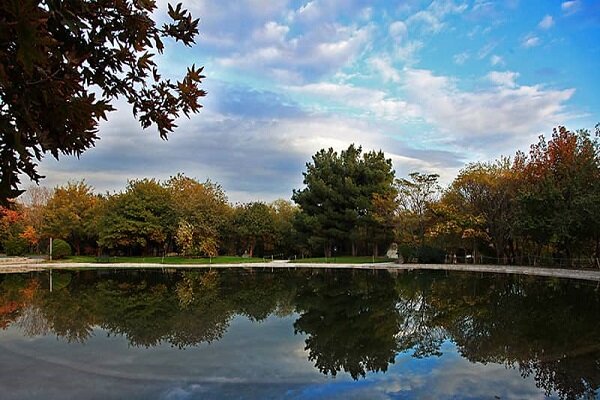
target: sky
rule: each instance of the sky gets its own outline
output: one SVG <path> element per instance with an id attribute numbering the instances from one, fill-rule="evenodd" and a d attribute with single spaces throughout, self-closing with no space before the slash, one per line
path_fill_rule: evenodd
<path id="1" fill-rule="evenodd" d="M 542 134 L 548 137 L 556 125 L 593 130 L 600 117 L 600 0 L 514 0 L 492 1 L 482 0 L 384 1 L 336 0 L 291 1 L 253 0 L 227 1 L 187 0 L 183 3 L 200 22 L 200 34 L 193 49 L 169 41 L 164 54 L 156 59 L 164 76 L 181 79 L 190 64 L 205 66 L 203 88 L 208 91 L 201 113 L 177 120 L 178 129 L 164 142 L 153 128 L 142 130 L 125 101 L 114 102 L 117 109 L 100 126 L 100 141 L 79 158 L 63 157 L 58 162 L 49 156 L 40 163 L 40 172 L 47 177 L 41 184 L 50 187 L 83 178 L 99 192 L 123 190 L 128 180 L 146 177 L 166 179 L 180 172 L 202 181 L 209 179 L 222 185 L 232 202 L 289 199 L 293 189 L 302 188 L 302 172 L 313 154 L 323 148 L 343 149 L 354 142 L 366 151 L 382 150 L 391 158 L 398 178 L 415 171 L 439 174 L 441 183 L 449 184 L 461 168 L 470 162 L 489 161 L 527 149 Z M 167 1 L 158 0 L 157 20 L 165 20 Z"/>

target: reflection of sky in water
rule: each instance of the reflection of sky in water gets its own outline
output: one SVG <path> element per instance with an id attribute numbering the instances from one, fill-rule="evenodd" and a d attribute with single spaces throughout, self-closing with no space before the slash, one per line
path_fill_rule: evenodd
<path id="1" fill-rule="evenodd" d="M 234 318 L 228 331 L 220 341 L 180 350 L 167 344 L 150 348 L 130 347 L 124 337 L 107 337 L 106 332 L 100 329 L 95 330 L 94 336 L 84 344 L 69 344 L 52 336 L 24 338 L 15 327 L 0 332 L 0 386 L 3 399 L 38 398 L 42 399 L 75 398 L 116 398 L 207 399 L 218 398 L 367 399 L 514 398 L 545 398 L 531 378 L 523 379 L 517 370 L 494 364 L 472 364 L 460 356 L 452 343 L 446 342 L 442 347 L 443 357 L 416 359 L 405 353 L 398 355 L 386 373 L 368 374 L 366 378 L 355 381 L 343 372 L 335 378 L 323 376 L 307 359 L 303 335 L 294 335 L 292 325 L 297 316 L 282 318 L 272 316 L 260 323 L 254 323 L 243 317 Z"/>

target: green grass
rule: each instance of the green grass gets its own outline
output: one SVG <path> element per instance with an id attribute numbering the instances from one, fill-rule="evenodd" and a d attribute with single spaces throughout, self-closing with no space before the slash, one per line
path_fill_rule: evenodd
<path id="1" fill-rule="evenodd" d="M 319 258 L 308 258 L 295 260 L 290 262 L 305 263 L 337 263 L 358 264 L 379 263 L 386 262 L 390 262 L 391 260 L 387 258 L 382 257 L 378 257 L 374 258 L 374 260 L 372 256 L 358 256 L 354 257 L 350 256 L 337 256 L 339 257 L 327 258 L 327 259 L 323 257 Z"/>
<path id="2" fill-rule="evenodd" d="M 180 264 L 230 264 L 251 263 L 264 262 L 263 258 L 245 258 L 234 256 L 221 256 L 215 257 L 211 260 L 208 258 L 189 258 L 176 256 L 174 257 L 165 257 L 163 262 L 163 257 L 110 257 L 110 264 L 128 263 L 171 264 L 177 265 Z M 104 264 L 109 263 L 103 260 L 99 262 L 96 256 L 71 256 L 61 260 L 54 260 L 55 263 L 67 262 L 74 263 L 91 263 Z"/>

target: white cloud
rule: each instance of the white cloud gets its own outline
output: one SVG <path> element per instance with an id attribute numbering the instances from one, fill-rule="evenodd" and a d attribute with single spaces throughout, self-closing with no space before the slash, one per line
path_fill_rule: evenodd
<path id="1" fill-rule="evenodd" d="M 459 65 L 463 65 L 470 57 L 469 53 L 467 52 L 461 52 L 463 53 L 455 54 L 453 57 L 454 64 L 455 63 Z"/>
<path id="2" fill-rule="evenodd" d="M 200 38 L 203 46 L 211 46 L 217 51 L 226 51 L 239 45 L 241 40 L 251 38 L 254 30 L 262 26 L 269 21 L 281 20 L 288 11 L 287 1 L 249 0 L 241 0 L 234 2 L 220 2 L 217 8 L 212 0 L 183 1 L 184 7 L 188 9 L 194 17 L 201 19 Z M 168 0 L 158 0 L 159 15 L 166 15 Z M 238 21 L 245 21 L 239 24 Z"/>
<path id="3" fill-rule="evenodd" d="M 541 44 L 541 40 L 536 36 L 530 34 L 523 38 L 521 42 L 521 46 L 525 48 L 530 48 L 535 47 Z"/>
<path id="4" fill-rule="evenodd" d="M 342 16 L 346 16 L 355 19 L 357 18 L 363 21 L 370 21 L 373 15 L 373 8 L 368 3 L 363 0 L 312 0 L 293 10 L 288 11 L 287 16 L 288 21 L 300 24 L 311 29 L 317 26 L 335 22 Z M 289 0 L 278 1 L 268 0 L 272 2 L 291 5 Z"/>
<path id="5" fill-rule="evenodd" d="M 490 58 L 490 64 L 493 66 L 502 65 L 506 64 L 505 63 L 502 57 L 499 56 L 494 54 Z"/>
<path id="6" fill-rule="evenodd" d="M 459 89 L 457 81 L 449 77 L 434 75 L 430 70 L 408 69 L 404 72 L 410 102 L 418 104 L 424 117 L 442 131 L 450 133 L 456 140 L 470 138 L 478 138 L 482 140 L 492 138 L 506 143 L 520 137 L 537 133 L 541 129 L 564 121 L 566 117 L 564 103 L 570 99 L 574 93 L 574 89 L 557 90 L 545 88 L 539 85 L 529 86 L 519 86 L 514 81 L 515 75 L 494 75 L 497 82 L 501 80 L 505 84 L 488 89 L 471 92 Z"/>
<path id="7" fill-rule="evenodd" d="M 539 22 L 538 26 L 540 29 L 547 30 L 554 26 L 555 23 L 553 17 L 549 15 L 545 15 L 541 21 Z"/>
<path id="8" fill-rule="evenodd" d="M 490 81 L 500 86 L 504 86 L 510 88 L 514 88 L 518 85 L 515 82 L 519 75 L 519 73 L 510 71 L 501 72 L 497 71 L 492 71 L 486 76 Z"/>
<path id="9" fill-rule="evenodd" d="M 494 41 L 486 43 L 483 47 L 482 46 L 479 50 L 477 54 L 479 59 L 484 59 L 489 56 L 492 52 L 498 45 L 498 43 Z"/>
<path id="10" fill-rule="evenodd" d="M 391 65 L 389 58 L 383 57 L 374 57 L 369 60 L 369 64 L 381 75 L 382 79 L 386 82 L 392 82 L 396 83 L 400 82 L 401 77 L 397 70 Z"/>
<path id="11" fill-rule="evenodd" d="M 289 31 L 289 27 L 285 25 L 279 24 L 273 21 L 270 21 L 265 23 L 263 27 L 257 30 L 253 34 L 253 39 L 257 42 L 276 43 L 280 43 L 284 42 L 286 36 Z"/>
<path id="12" fill-rule="evenodd" d="M 296 16 L 303 19 L 313 20 L 319 17 L 321 13 L 321 9 L 317 6 L 316 1 L 310 1 L 296 10 Z"/>
<path id="13" fill-rule="evenodd" d="M 442 21 L 432 13 L 428 11 L 420 11 L 414 14 L 407 20 L 409 24 L 421 24 L 424 28 L 424 29 L 433 33 L 437 33 L 441 31 L 444 25 Z"/>
<path id="14" fill-rule="evenodd" d="M 392 23 L 391 23 L 388 30 L 391 37 L 392 37 L 398 42 L 404 39 L 407 35 L 407 28 L 406 24 L 402 21 L 396 21 Z"/>
<path id="15" fill-rule="evenodd" d="M 371 20 L 373 16 L 373 8 L 371 7 L 366 7 L 362 9 L 359 14 L 360 18 L 367 21 Z"/>
<path id="16" fill-rule="evenodd" d="M 412 15 L 407 20 L 407 24 L 419 26 L 426 32 L 435 33 L 439 33 L 445 26 L 444 20 L 447 15 L 454 14 L 459 14 L 465 11 L 467 8 L 467 4 L 457 4 L 452 0 L 433 0 L 427 8 L 427 9 L 419 11 Z"/>
<path id="17" fill-rule="evenodd" d="M 325 83 L 323 82 L 298 86 L 289 86 L 285 88 L 290 92 L 299 94 L 331 104 L 334 103 L 332 108 L 337 109 L 344 109 L 351 108 L 365 115 L 369 115 L 388 120 L 400 120 L 413 119 L 418 117 L 420 113 L 419 109 L 414 105 L 410 104 L 403 100 L 389 96 L 382 90 L 371 89 L 347 84 Z"/>
<path id="18" fill-rule="evenodd" d="M 424 45 L 421 41 L 416 40 L 414 41 L 410 41 L 405 44 L 396 47 L 394 51 L 394 57 L 399 61 L 403 62 L 407 64 L 412 64 L 417 62 L 417 52 L 422 49 Z"/>
<path id="19" fill-rule="evenodd" d="M 572 1 L 565 1 L 561 3 L 561 10 L 562 10 L 564 14 L 569 15 L 573 14 L 579 11 L 581 4 L 580 0 L 574 0 Z"/>
<path id="20" fill-rule="evenodd" d="M 304 72 L 318 76 L 327 72 L 332 72 L 352 62 L 361 52 L 370 41 L 371 31 L 370 26 L 358 27 L 337 25 L 325 25 L 302 36 L 286 39 L 287 30 L 285 26 L 276 24 L 266 24 L 256 35 L 272 38 L 272 42 L 265 42 L 263 46 L 250 45 L 241 46 L 242 50 L 233 54 L 222 57 L 216 61 L 222 66 L 247 70 L 263 69 L 273 77 L 278 78 L 301 78 Z"/>

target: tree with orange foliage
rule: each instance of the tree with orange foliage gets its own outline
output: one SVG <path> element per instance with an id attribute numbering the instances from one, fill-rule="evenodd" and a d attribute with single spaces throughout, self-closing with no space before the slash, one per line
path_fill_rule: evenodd
<path id="1" fill-rule="evenodd" d="M 9 256 L 20 255 L 24 255 L 27 251 L 29 247 L 27 241 L 20 236 L 24 229 L 22 207 L 17 204 L 13 204 L 10 208 L 0 207 L 0 243 L 4 252 Z"/>
<path id="2" fill-rule="evenodd" d="M 598 256 L 600 229 L 600 159 L 600 143 L 597 135 L 593 138 L 587 130 L 572 132 L 563 127 L 557 127 L 553 133 L 552 138 L 548 143 L 542 135 L 537 144 L 532 145 L 528 158 L 523 154 L 518 154 L 514 164 L 515 171 L 522 177 L 523 181 L 519 195 L 519 213 L 516 220 L 520 233 L 534 242 L 538 256 L 544 247 L 551 252 L 554 257 L 562 260 L 568 265 L 573 264 L 573 258 L 579 256 L 590 244 L 591 239 L 595 241 L 596 257 Z"/>
<path id="3" fill-rule="evenodd" d="M 29 225 L 25 227 L 25 230 L 19 236 L 26 240 L 30 245 L 31 246 L 35 246 L 38 244 L 39 240 L 40 239 L 38 234 L 34 227 L 30 225 Z"/>

